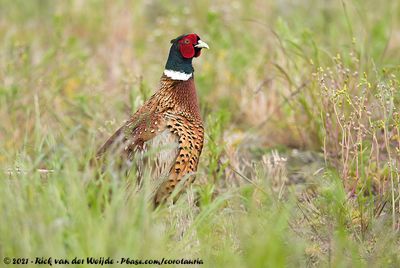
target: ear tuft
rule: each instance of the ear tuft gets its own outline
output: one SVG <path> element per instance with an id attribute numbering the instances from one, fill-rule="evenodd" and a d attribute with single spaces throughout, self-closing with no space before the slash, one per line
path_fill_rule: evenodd
<path id="1" fill-rule="evenodd" d="M 170 43 L 172 44 L 178 41 L 186 35 L 184 34 L 182 35 L 181 35 L 176 38 L 171 40 Z"/>

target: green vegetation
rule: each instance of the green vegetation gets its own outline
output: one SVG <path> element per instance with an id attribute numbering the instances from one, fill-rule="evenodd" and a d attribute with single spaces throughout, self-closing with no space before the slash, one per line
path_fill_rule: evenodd
<path id="1" fill-rule="evenodd" d="M 106 1 L 0 0 L 0 267 L 4 257 L 32 257 L 75 258 L 98 257 L 156 259 L 200 258 L 205 267 L 400 267 L 400 258 L 400 2 L 389 0 L 379 3 L 373 0 L 301 1 L 276 0 L 272 1 L 138 1 Z M 124 176 L 111 171 L 104 175 L 101 188 L 95 178 L 99 172 L 88 164 L 96 149 L 157 87 L 167 56 L 169 40 L 185 32 L 197 32 L 210 46 L 195 63 L 197 86 L 206 128 L 206 141 L 195 185 L 174 205 L 152 210 L 146 189 L 128 193 Z"/>

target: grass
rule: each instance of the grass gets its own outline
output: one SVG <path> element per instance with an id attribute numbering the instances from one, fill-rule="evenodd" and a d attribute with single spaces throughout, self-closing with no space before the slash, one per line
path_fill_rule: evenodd
<path id="1" fill-rule="evenodd" d="M 390 0 L 378 5 L 375 1 L 272 1 L 194 1 L 189 4 L 185 1 L 31 1 L 0 1 L 0 167 L 0 256 L 31 258 L 39 257 L 72 258 L 98 257 L 150 259 L 202 259 L 205 267 L 398 267 L 400 244 L 400 116 L 399 111 L 400 3 Z M 96 149 L 156 88 L 166 60 L 170 39 L 186 32 L 197 32 L 212 48 L 195 61 L 196 80 L 206 131 L 206 140 L 195 185 L 173 205 L 151 210 L 147 188 L 127 193 L 125 176 L 112 171 L 105 173 L 101 188 L 94 179 L 98 173 L 88 164 Z"/>

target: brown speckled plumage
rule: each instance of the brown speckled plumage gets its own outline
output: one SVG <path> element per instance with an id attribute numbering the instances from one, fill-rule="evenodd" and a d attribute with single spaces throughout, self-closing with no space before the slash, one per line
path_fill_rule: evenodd
<path id="1" fill-rule="evenodd" d="M 135 153 L 148 149 L 148 146 L 157 135 L 166 132 L 176 138 L 178 142 L 178 146 L 177 150 L 171 150 L 177 154 L 166 157 L 170 159 L 156 159 L 158 168 L 152 172 L 152 176 L 160 176 L 165 172 L 162 168 L 168 168 L 168 177 L 162 182 L 156 193 L 154 198 L 155 204 L 159 204 L 169 197 L 177 185 L 183 178 L 187 179 L 185 185 L 190 184 L 195 178 L 190 175 L 196 172 L 199 159 L 203 147 L 204 133 L 203 124 L 200 113 L 194 81 L 193 77 L 186 81 L 173 80 L 163 75 L 160 82 L 160 88 L 117 132 L 108 139 L 98 152 L 97 156 L 100 157 L 112 147 L 116 150 L 120 149 L 126 159 L 129 160 L 133 159 Z M 160 162 L 172 159 L 176 159 L 167 167 Z"/>

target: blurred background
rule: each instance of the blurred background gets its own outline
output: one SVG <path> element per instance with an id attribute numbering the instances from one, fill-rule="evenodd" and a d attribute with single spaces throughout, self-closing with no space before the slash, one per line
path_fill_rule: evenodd
<path id="1" fill-rule="evenodd" d="M 399 3 L 387 0 L 382 6 L 373 1 L 219 1 L 57 1 L 35 0 L 31 1 L 0 1 L 1 67 L 0 72 L 2 79 L 0 116 L 2 120 L 1 141 L 4 155 L 15 153 L 15 149 L 31 143 L 34 136 L 25 134 L 34 132 L 36 102 L 42 126 L 40 135 L 64 136 L 79 125 L 82 139 L 73 139 L 78 149 L 82 143 L 87 144 L 87 133 L 102 127 L 108 132 L 114 129 L 156 89 L 167 58 L 171 39 L 183 33 L 197 32 L 213 48 L 194 61 L 198 89 L 204 118 L 216 112 L 224 117 L 221 121 L 239 142 L 248 131 L 254 133 L 256 142 L 266 146 L 285 146 L 321 150 L 322 140 L 318 111 L 313 108 L 321 104 L 319 99 L 309 99 L 317 89 L 309 86 L 318 67 L 331 65 L 333 57 L 342 52 L 347 61 L 351 52 L 361 60 L 360 68 L 367 69 L 396 66 L 400 51 Z"/>

